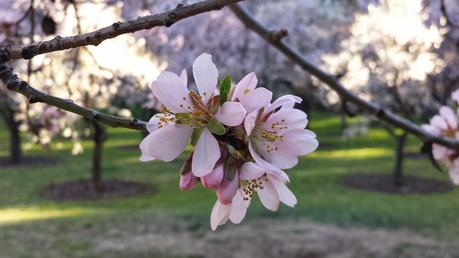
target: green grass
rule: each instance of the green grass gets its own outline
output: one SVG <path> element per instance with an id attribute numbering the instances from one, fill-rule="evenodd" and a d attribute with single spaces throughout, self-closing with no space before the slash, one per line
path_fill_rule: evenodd
<path id="1" fill-rule="evenodd" d="M 178 188 L 178 171 L 185 154 L 172 163 L 157 162 L 143 163 L 138 161 L 139 152 L 127 149 L 120 146 L 139 144 L 140 133 L 121 129 L 109 129 L 110 137 L 106 144 L 103 166 L 105 178 L 134 180 L 154 184 L 158 189 L 157 193 L 141 197 L 97 201 L 57 203 L 40 198 L 40 189 L 51 183 L 88 178 L 90 168 L 91 142 L 84 142 L 85 150 L 84 155 L 70 156 L 71 143 L 65 142 L 61 150 L 52 149 L 43 153 L 37 146 L 25 154 L 59 156 L 63 161 L 54 166 L 11 168 L 0 170 L 0 250 L 10 249 L 18 257 L 27 257 L 26 247 L 39 247 L 42 242 L 26 241 L 36 233 L 48 239 L 49 248 L 58 248 L 60 256 L 87 257 L 86 252 L 90 247 L 90 239 L 76 236 L 100 234 L 115 226 L 128 227 L 149 226 L 156 216 L 174 216 L 193 222 L 186 225 L 192 230 L 208 231 L 208 217 L 215 199 L 215 194 L 198 187 L 192 191 L 182 193 Z M 294 209 L 283 207 L 276 214 L 262 208 L 258 200 L 254 200 L 245 220 L 246 224 L 263 217 L 273 217 L 280 220 L 298 217 L 304 217 L 318 222 L 338 224 L 344 226 L 359 226 L 372 228 L 407 229 L 437 236 L 453 236 L 459 234 L 459 190 L 444 194 L 416 195 L 403 196 L 364 192 L 342 187 L 337 183 L 342 176 L 349 173 L 390 173 L 392 166 L 392 141 L 383 129 L 372 128 L 367 136 L 344 141 L 339 134 L 339 121 L 337 117 L 324 114 L 313 114 L 310 128 L 317 133 L 319 141 L 324 145 L 315 153 L 301 159 L 300 164 L 289 172 L 292 182 L 290 186 L 298 198 L 298 206 Z M 437 173 L 427 160 L 406 160 L 405 167 L 408 174 L 447 180 L 447 174 Z M 5 130 L 0 130 L 0 155 L 5 155 L 7 136 Z M 420 144 L 416 139 L 410 138 L 407 150 L 418 151 Z M 163 227 L 182 227 L 173 223 Z M 68 232 L 80 232 L 74 236 Z"/>

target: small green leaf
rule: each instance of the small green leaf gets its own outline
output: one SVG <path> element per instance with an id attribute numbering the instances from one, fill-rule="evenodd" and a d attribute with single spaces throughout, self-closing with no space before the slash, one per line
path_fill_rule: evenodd
<path id="1" fill-rule="evenodd" d="M 192 134 L 191 141 L 191 145 L 195 146 L 197 143 L 202 132 L 204 128 L 205 127 L 201 127 L 194 129 L 194 130 Z"/>
<path id="2" fill-rule="evenodd" d="M 207 125 L 207 127 L 212 133 L 217 135 L 221 135 L 225 134 L 226 131 L 224 126 L 219 122 L 215 119 L 212 119 Z"/>
<path id="3" fill-rule="evenodd" d="M 221 104 L 227 101 L 228 100 L 228 96 L 231 89 L 231 83 L 232 81 L 230 76 L 228 75 L 227 74 L 220 82 L 220 102 Z"/>

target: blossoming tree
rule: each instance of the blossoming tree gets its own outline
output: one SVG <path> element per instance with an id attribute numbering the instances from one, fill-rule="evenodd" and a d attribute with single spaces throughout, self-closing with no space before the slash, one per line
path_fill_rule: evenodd
<path id="1" fill-rule="evenodd" d="M 152 92 L 161 106 L 160 111 L 147 122 L 131 118 L 125 118 L 104 113 L 106 108 L 91 104 L 97 101 L 90 96 L 82 101 L 68 100 L 73 97 L 78 100 L 79 95 L 54 96 L 37 89 L 17 76 L 10 67 L 9 62 L 16 59 L 30 59 L 53 52 L 96 45 L 121 35 L 164 25 L 169 26 L 188 17 L 220 8 L 228 5 L 241 22 L 282 53 L 293 63 L 317 78 L 339 94 L 342 99 L 354 104 L 359 108 L 390 124 L 415 135 L 423 140 L 435 143 L 455 151 L 459 151 L 459 141 L 446 134 L 429 131 L 379 105 L 367 101 L 347 90 L 336 78 L 309 62 L 290 45 L 283 40 L 286 35 L 285 30 L 269 30 L 237 3 L 243 0 L 208 0 L 190 5 L 178 5 L 175 9 L 159 14 L 146 16 L 124 22 L 117 22 L 97 30 L 68 37 L 59 37 L 26 45 L 10 45 L 0 48 L 0 79 L 8 90 L 20 93 L 26 97 L 30 104 L 41 102 L 63 109 L 96 123 L 139 130 L 147 130 L 148 134 L 140 144 L 142 161 L 158 160 L 171 161 L 178 157 L 190 142 L 193 148 L 181 170 L 180 185 L 181 189 L 191 189 L 200 181 L 203 187 L 216 191 L 217 200 L 212 210 L 210 222 L 212 230 L 227 222 L 239 223 L 244 217 L 254 193 L 258 195 L 263 205 L 270 210 L 277 210 L 280 202 L 293 207 L 297 199 L 287 186 L 289 178 L 283 170 L 296 166 L 299 157 L 315 150 L 318 144 L 315 134 L 305 128 L 308 122 L 306 114 L 294 107 L 302 99 L 292 95 L 281 96 L 272 101 L 273 93 L 268 89 L 257 86 L 258 80 L 254 73 L 249 73 L 234 85 L 230 76 L 222 77 L 212 60 L 212 55 L 205 53 L 197 56 L 192 65 L 192 72 L 196 88 L 192 86 L 186 70 L 178 74 L 166 71 L 160 73 L 151 86 Z M 90 72 L 78 76 L 79 81 L 86 80 L 92 83 L 99 78 Z M 100 45 L 95 52 L 102 52 Z"/>

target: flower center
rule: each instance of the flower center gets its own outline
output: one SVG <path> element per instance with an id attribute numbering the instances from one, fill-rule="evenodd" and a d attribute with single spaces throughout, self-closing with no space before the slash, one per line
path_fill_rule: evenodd
<path id="1" fill-rule="evenodd" d="M 258 189 L 262 189 L 264 188 L 263 184 L 269 181 L 268 180 L 266 173 L 264 175 L 256 179 L 248 181 L 242 188 L 243 194 L 243 200 L 246 201 L 250 200 L 252 197 L 254 192 Z"/>

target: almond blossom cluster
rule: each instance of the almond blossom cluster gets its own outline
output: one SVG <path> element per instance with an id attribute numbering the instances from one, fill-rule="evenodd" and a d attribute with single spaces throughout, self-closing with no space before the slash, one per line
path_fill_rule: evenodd
<path id="1" fill-rule="evenodd" d="M 452 98 L 456 106 L 454 109 L 448 106 L 442 106 L 439 110 L 440 113 L 431 118 L 430 123 L 422 125 L 423 129 L 434 135 L 444 136 L 453 138 L 459 140 L 459 90 L 457 90 L 452 93 Z M 454 184 L 459 184 L 459 153 L 456 151 L 439 144 L 434 143 L 432 146 L 432 153 L 435 160 L 444 164 L 447 168 L 451 179 Z"/>
<path id="2" fill-rule="evenodd" d="M 212 231 L 229 220 L 236 224 L 242 222 L 254 194 L 257 194 L 262 204 L 269 210 L 276 211 L 281 202 L 291 207 L 296 205 L 297 199 L 287 186 L 290 177 L 281 169 L 293 168 L 298 162 L 298 157 L 313 152 L 318 146 L 316 136 L 312 131 L 305 129 L 308 123 L 307 116 L 303 111 L 294 108 L 295 103 L 301 103 L 301 98 L 291 95 L 285 95 L 272 102 L 272 92 L 262 87 L 256 87 L 258 82 L 256 75 L 252 72 L 233 85 L 229 76 L 219 81 L 218 72 L 211 55 L 204 53 L 193 62 L 193 75 L 198 92 L 188 89 L 188 77 L 185 69 L 180 75 L 164 70 L 152 84 L 152 92 L 161 105 L 161 112 L 153 116 L 147 124 L 148 135 L 140 143 L 141 161 L 159 160 L 171 161 L 177 158 L 190 143 L 193 148 L 181 169 L 180 188 L 184 190 L 192 189 L 200 182 L 203 187 L 215 191 L 217 199 L 212 210 L 210 221 Z"/>

